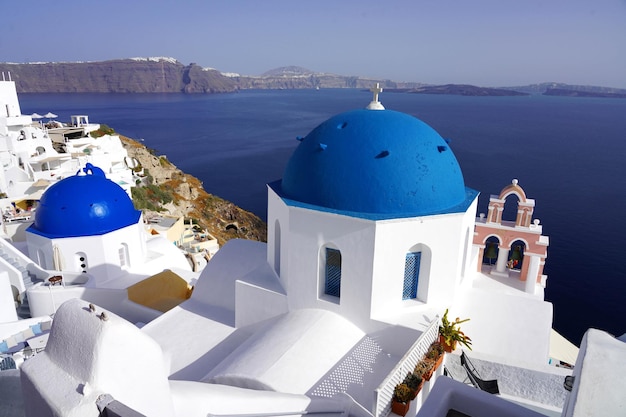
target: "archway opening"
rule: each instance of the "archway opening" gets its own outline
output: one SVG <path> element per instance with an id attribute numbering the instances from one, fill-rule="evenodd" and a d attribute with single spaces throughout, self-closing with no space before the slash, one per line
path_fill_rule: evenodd
<path id="1" fill-rule="evenodd" d="M 507 263 L 507 267 L 511 270 L 517 270 L 517 271 L 521 270 L 523 262 L 524 254 L 526 246 L 524 242 L 520 240 L 515 240 L 511 245 L 511 249 L 509 253 L 509 257 Z"/>
<path id="2" fill-rule="evenodd" d="M 511 222 L 515 223 L 517 218 L 518 209 L 519 203 L 519 197 L 515 194 L 510 194 L 505 198 L 504 209 L 502 215 L 502 219 L 503 223 L 506 222 Z"/>
<path id="3" fill-rule="evenodd" d="M 495 264 L 498 258 L 499 250 L 499 245 L 500 243 L 498 237 L 492 236 L 487 239 L 483 253 L 483 261 L 482 259 L 483 264 L 491 265 Z"/>

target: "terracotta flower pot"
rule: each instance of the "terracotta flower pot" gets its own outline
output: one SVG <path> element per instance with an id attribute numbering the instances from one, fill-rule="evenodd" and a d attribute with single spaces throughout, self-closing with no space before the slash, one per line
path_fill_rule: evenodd
<path id="1" fill-rule="evenodd" d="M 444 356 L 442 353 L 442 355 L 438 357 L 433 368 L 435 369 L 433 370 L 437 370 L 441 365 L 443 362 Z"/>
<path id="2" fill-rule="evenodd" d="M 397 402 L 396 400 L 392 400 L 392 411 L 393 413 L 404 417 L 408 412 L 410 407 L 410 402 L 405 403 Z"/>
<path id="3" fill-rule="evenodd" d="M 416 389 L 412 393 L 411 399 L 414 400 L 417 396 L 423 387 L 423 386 L 425 382 L 422 378 L 422 380 Z"/>
<path id="4" fill-rule="evenodd" d="M 440 335 L 439 338 L 439 343 L 443 346 L 445 351 L 449 353 L 453 352 L 455 349 L 456 351 L 457 341 L 452 341 L 452 343 L 451 345 L 447 343 L 445 338 L 444 337 Z"/>
<path id="5" fill-rule="evenodd" d="M 423 380 L 427 381 L 431 381 L 430 380 L 436 368 L 434 367 L 434 363 L 429 370 L 422 375 Z"/>
<path id="6" fill-rule="evenodd" d="M 443 354 L 440 356 L 434 361 L 431 363 L 433 364 L 429 371 L 422 376 L 425 381 L 430 381 L 430 380 L 435 372 L 441 365 L 443 361 L 444 356 Z"/>

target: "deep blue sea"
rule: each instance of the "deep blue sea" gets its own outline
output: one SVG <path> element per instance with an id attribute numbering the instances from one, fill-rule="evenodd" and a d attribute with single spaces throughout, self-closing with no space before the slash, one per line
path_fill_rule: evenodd
<path id="1" fill-rule="evenodd" d="M 430 125 L 449 140 L 464 174 L 466 185 L 480 191 L 479 211 L 485 213 L 490 194 L 496 194 L 515 177 L 529 197 L 536 199 L 535 218 L 539 218 L 550 241 L 545 271 L 548 276 L 546 298 L 554 304 L 554 327 L 575 344 L 579 344 L 583 333 L 589 327 L 604 329 L 616 335 L 626 333 L 626 258 L 626 217 L 626 99 L 550 97 L 546 96 L 509 97 L 470 97 L 382 93 L 381 100 L 386 108 L 412 114 Z M 20 98 L 22 114 L 54 112 L 67 122 L 72 114 L 87 114 L 92 122 L 108 124 L 121 134 L 144 141 L 145 145 L 164 155 L 182 170 L 201 179 L 207 191 L 231 201 L 266 219 L 266 183 L 281 178 L 287 160 L 297 144 L 296 136 L 303 136 L 330 116 L 344 111 L 365 107 L 371 99 L 371 92 L 347 90 L 305 90 L 249 91 L 222 95 L 142 94 L 21 94 Z"/>

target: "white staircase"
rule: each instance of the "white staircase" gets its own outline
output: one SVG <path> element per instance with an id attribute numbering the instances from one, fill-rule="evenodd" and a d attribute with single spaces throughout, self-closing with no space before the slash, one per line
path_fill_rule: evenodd
<path id="1" fill-rule="evenodd" d="M 0 269 L 8 272 L 11 284 L 19 293 L 18 302 L 17 313 L 20 318 L 27 318 L 31 317 L 27 297 L 26 290 L 38 282 L 42 282 L 48 274 L 30 259 L 16 249 L 8 242 L 4 239 L 0 239 Z"/>

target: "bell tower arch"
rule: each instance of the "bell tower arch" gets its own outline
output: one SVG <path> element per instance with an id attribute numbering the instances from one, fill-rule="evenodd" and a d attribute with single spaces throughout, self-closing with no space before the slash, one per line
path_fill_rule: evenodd
<path id="1" fill-rule="evenodd" d="M 542 227 L 538 219 L 532 219 L 535 205 L 535 199 L 529 199 L 517 179 L 513 179 L 511 183 L 502 189 L 499 195 L 491 195 L 487 215 L 481 214 L 476 220 L 475 233 L 473 242 L 479 253 L 478 271 L 490 275 L 513 278 L 517 277 L 520 281 L 525 281 L 525 292 L 535 293 L 537 285 L 544 287 L 547 278 L 543 273 L 543 266 L 547 257 L 548 237 L 542 235 Z M 503 219 L 505 205 L 512 202 L 511 195 L 517 199 L 517 207 L 515 221 Z"/>

